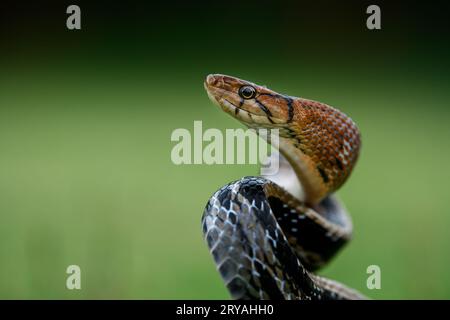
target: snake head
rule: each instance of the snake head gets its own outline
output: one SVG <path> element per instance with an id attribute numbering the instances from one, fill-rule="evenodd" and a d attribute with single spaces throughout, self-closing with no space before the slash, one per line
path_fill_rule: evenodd
<path id="1" fill-rule="evenodd" d="M 349 176 L 357 160 L 361 143 L 359 131 L 352 119 L 340 111 L 323 103 L 302 98 L 298 98 L 280 94 L 262 86 L 230 76 L 215 74 L 207 76 L 204 84 L 210 98 L 215 104 L 219 105 L 221 109 L 251 128 L 278 128 L 280 137 L 278 148 L 288 161 L 299 178 L 305 192 L 305 200 L 311 204 L 317 203 L 325 197 L 339 188 Z"/>
<path id="2" fill-rule="evenodd" d="M 250 82 L 230 76 L 218 74 L 209 74 L 205 80 L 204 85 L 210 99 L 227 113 L 250 127 L 276 127 L 283 124 L 288 123 L 293 120 L 293 113 L 292 98 L 277 93 L 263 86 L 260 86 Z"/>

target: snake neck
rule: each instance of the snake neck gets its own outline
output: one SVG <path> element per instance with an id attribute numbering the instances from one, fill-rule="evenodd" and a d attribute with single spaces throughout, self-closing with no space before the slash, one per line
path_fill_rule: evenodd
<path id="1" fill-rule="evenodd" d="M 294 116 L 291 122 L 273 126 L 280 128 L 280 135 L 279 144 L 275 146 L 286 159 L 302 186 L 302 193 L 293 195 L 311 205 L 315 205 L 342 186 L 349 177 L 358 158 L 360 146 L 360 134 L 356 125 L 350 118 L 340 111 L 330 106 L 315 101 L 291 97 L 294 112 Z"/>
<path id="2" fill-rule="evenodd" d="M 313 205 L 319 202 L 328 195 L 328 189 L 321 179 L 316 175 L 310 173 L 314 171 L 314 165 L 309 158 L 309 157 L 302 153 L 296 146 L 292 144 L 290 139 L 286 138 L 280 137 L 278 145 L 271 144 L 281 153 L 274 153 L 271 157 L 271 161 L 277 161 L 279 164 L 279 169 L 274 175 L 265 175 L 264 177 L 278 184 L 300 201 Z"/>

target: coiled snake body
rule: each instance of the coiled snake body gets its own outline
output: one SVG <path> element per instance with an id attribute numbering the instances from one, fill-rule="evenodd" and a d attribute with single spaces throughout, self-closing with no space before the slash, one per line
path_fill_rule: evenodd
<path id="1" fill-rule="evenodd" d="M 357 160 L 360 147 L 360 133 L 354 122 L 342 112 L 325 104 L 305 99 L 282 95 L 267 88 L 234 77 L 222 75 L 208 75 L 204 84 L 210 99 L 229 114 L 251 128 L 277 128 L 280 134 L 278 148 L 282 156 L 279 174 L 269 177 L 246 177 L 222 187 L 208 201 L 202 219 L 203 232 L 218 269 L 233 299 L 362 299 L 363 295 L 335 281 L 320 277 L 311 273 L 328 261 L 351 238 L 352 224 L 346 210 L 333 194 L 347 179 Z"/>

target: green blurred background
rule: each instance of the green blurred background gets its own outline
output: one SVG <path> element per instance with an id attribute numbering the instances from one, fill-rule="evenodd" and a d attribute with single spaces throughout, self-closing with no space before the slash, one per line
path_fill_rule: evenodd
<path id="1" fill-rule="evenodd" d="M 339 107 L 358 123 L 363 135 L 363 151 L 353 175 L 339 193 L 354 218 L 354 240 L 320 274 L 343 282 L 376 299 L 426 298 L 450 299 L 450 198 L 448 190 L 450 154 L 449 59 L 447 4 L 438 1 L 431 5 L 378 2 L 382 9 L 382 31 L 367 31 L 365 10 L 371 2 L 351 1 L 341 4 L 322 0 L 314 3 L 253 1 L 147 3 L 135 1 L 112 4 L 107 1 L 79 2 L 82 12 L 82 31 L 67 31 L 65 9 L 71 2 L 1 2 L 0 90 L 0 298 L 51 299 L 212 299 L 229 297 L 201 236 L 200 217 L 210 195 L 221 186 L 240 177 L 259 173 L 257 166 L 175 166 L 170 160 L 172 130 L 179 128 L 193 129 L 193 120 L 203 120 L 203 128 L 237 128 L 242 126 L 210 103 L 203 89 L 203 78 L 209 73 L 227 73 L 264 85 L 283 93 L 314 99 Z M 66 290 L 66 269 L 71 263 L 82 267 L 82 290 Z M 382 290 L 366 289 L 366 267 L 373 264 L 381 266 Z"/>

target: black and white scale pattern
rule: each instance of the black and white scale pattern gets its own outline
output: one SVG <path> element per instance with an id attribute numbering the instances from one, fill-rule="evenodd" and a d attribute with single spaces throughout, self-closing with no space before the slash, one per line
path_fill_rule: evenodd
<path id="1" fill-rule="evenodd" d="M 203 230 L 205 238 L 218 269 L 233 299 L 302 299 L 306 300 L 327 299 L 360 299 L 365 297 L 337 282 L 313 275 L 310 271 L 316 269 L 329 260 L 348 239 L 351 233 L 351 223 L 344 212 L 337 210 L 335 215 L 327 213 L 337 208 L 332 200 L 324 200 L 321 204 L 322 215 L 307 207 L 276 184 L 262 177 L 245 177 L 223 187 L 212 196 L 206 206 L 202 219 Z"/>

